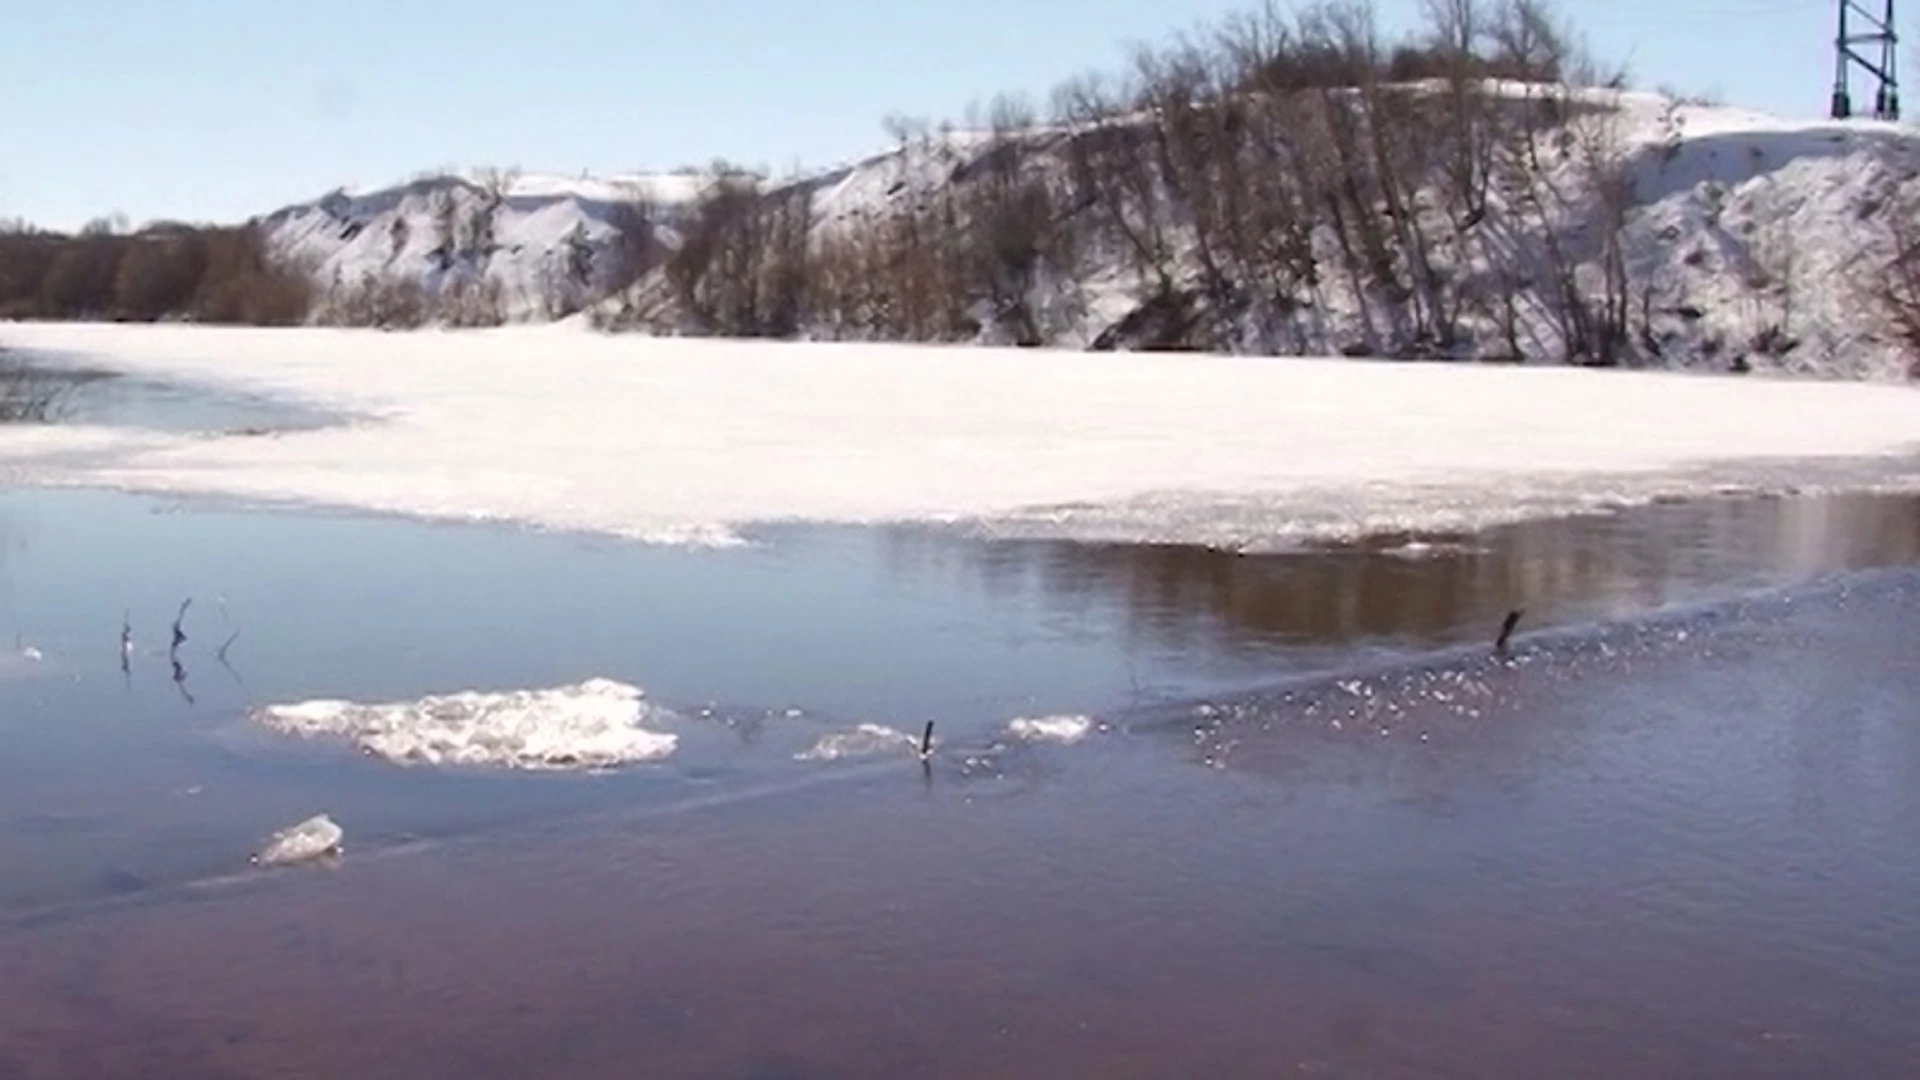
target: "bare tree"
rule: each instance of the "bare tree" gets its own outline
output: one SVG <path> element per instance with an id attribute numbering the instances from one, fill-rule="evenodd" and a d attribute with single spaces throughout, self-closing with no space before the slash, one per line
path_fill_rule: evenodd
<path id="1" fill-rule="evenodd" d="M 635 192 L 632 196 L 612 203 L 608 210 L 608 224 L 614 231 L 607 284 L 609 292 L 622 292 L 631 287 L 658 263 L 661 255 L 655 230 L 657 210 L 644 192 Z"/>
<path id="2" fill-rule="evenodd" d="M 1910 360 L 1907 373 L 1909 379 L 1920 379 L 1920 196 L 1909 192 L 1890 207 L 1881 217 L 1892 249 L 1879 273 L 1872 275 L 1867 294 L 1878 309 L 1885 324 L 1905 350 Z"/>
<path id="3" fill-rule="evenodd" d="M 991 105 L 989 138 L 965 168 L 963 188 L 953 212 L 963 260 L 961 287 L 968 297 L 980 295 L 998 332 L 1019 345 L 1037 345 L 1044 341 L 1034 293 L 1045 270 L 1062 262 L 1056 239 L 1053 194 L 1030 149 L 1035 120 L 1032 107 L 1020 99 L 1000 98 Z"/>
<path id="4" fill-rule="evenodd" d="M 1091 217 L 1096 233 L 1114 243 L 1138 275 L 1153 282 L 1160 295 L 1175 292 L 1175 246 L 1164 219 L 1160 186 L 1148 152 L 1147 131 L 1123 113 L 1118 101 L 1098 78 L 1084 77 L 1065 84 L 1054 94 L 1055 121 L 1071 132 L 1066 147 L 1066 166 L 1073 202 Z"/>

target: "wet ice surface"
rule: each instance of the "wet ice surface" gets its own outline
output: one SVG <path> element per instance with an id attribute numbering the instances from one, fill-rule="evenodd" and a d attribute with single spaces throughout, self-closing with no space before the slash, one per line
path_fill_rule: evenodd
<path id="1" fill-rule="evenodd" d="M 181 379 L 123 373 L 84 357 L 16 351 L 0 352 L 0 423 L 5 421 L 127 428 L 179 434 L 266 436 L 278 433 L 314 430 L 348 421 L 345 415 L 278 396 Z"/>
<path id="2" fill-rule="evenodd" d="M 1439 1077 L 1909 1076 L 1919 1070 L 1920 727 L 1910 705 L 1919 695 L 1920 573 L 1868 574 L 1589 630 L 1565 627 L 1524 638 L 1505 662 L 1466 647 L 1267 688 L 1115 710 L 1113 735 L 1068 747 L 947 747 L 928 772 L 870 771 L 854 784 L 790 788 L 748 799 L 618 807 L 345 860 L 332 874 L 253 877 L 228 886 L 0 925 L 0 1071 L 10 1075 L 552 1077 L 647 1075 L 709 1077 Z"/>
<path id="3" fill-rule="evenodd" d="M 284 394 L 367 417 L 369 421 L 268 440 L 167 437 L 90 428 L 47 430 L 0 445 L 13 482 L 257 500 L 460 521 L 484 520 L 678 543 L 728 543 L 760 521 L 853 525 L 962 522 L 1031 539 L 1192 543 L 1252 549 L 1396 529 L 1461 529 L 1737 487 L 1752 491 L 1920 489 L 1920 397 L 1899 386 L 1589 370 L 1554 366 L 1443 364 L 832 343 L 787 344 L 596 334 L 576 320 L 561 324 L 413 335 L 360 330 L 9 323 L 0 341 L 98 356 L 100 364 L 150 377 Z"/>
<path id="4" fill-rule="evenodd" d="M 1905 499 L 1753 500 L 1680 505 L 1461 537 L 1387 537 L 1375 545 L 1260 558 L 1193 549 L 972 540 L 933 530 L 765 530 L 746 549 L 662 550 L 569 536 L 343 517 L 264 514 L 100 493 L 36 492 L 0 496 L 0 643 L 0 829 L 0 911 L 45 911 L 117 897 L 144 897 L 234 873 L 267 832 L 326 808 L 354 838 L 353 859 L 536 822 L 743 797 L 749 792 L 921 772 L 914 751 L 925 722 L 938 724 L 929 777 L 1019 789 L 1063 781 L 1115 741 L 1183 745 L 1231 769 L 1250 763 L 1233 730 L 1187 735 L 1193 708 L 1230 708 L 1278 685 L 1406 664 L 1458 647 L 1478 655 L 1508 609 L 1525 606 L 1524 636 L 1841 570 L 1905 563 L 1920 549 L 1920 503 Z M 1393 745 L 1445 736 L 1444 717 L 1407 721 L 1378 685 L 1320 706 L 1348 738 L 1361 731 Z M 543 695 L 592 680 L 645 694 L 638 729 L 572 709 L 542 713 Z M 304 714 L 309 739 L 258 722 L 265 708 L 320 702 Z M 1439 685 L 1427 709 L 1481 708 L 1475 685 Z M 500 760 L 549 765 L 537 775 L 460 755 L 478 745 Z M 186 643 L 170 650 L 170 622 L 187 596 Z M 126 617 L 133 649 L 123 672 L 117 642 Z M 601 754 L 610 735 L 621 741 L 617 762 Z"/>

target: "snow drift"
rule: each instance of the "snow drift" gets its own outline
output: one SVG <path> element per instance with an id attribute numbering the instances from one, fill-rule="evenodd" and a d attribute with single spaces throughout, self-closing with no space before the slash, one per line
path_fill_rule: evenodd
<path id="1" fill-rule="evenodd" d="M 253 720 L 271 729 L 301 737 L 343 737 L 372 754 L 401 765 L 491 766 L 531 770 L 602 769 L 668 757 L 677 745 L 676 735 L 648 730 L 643 723 L 670 715 L 646 702 L 639 688 L 605 679 L 551 689 L 498 692 L 471 691 L 384 704 L 323 700 L 265 706 L 254 711 Z"/>

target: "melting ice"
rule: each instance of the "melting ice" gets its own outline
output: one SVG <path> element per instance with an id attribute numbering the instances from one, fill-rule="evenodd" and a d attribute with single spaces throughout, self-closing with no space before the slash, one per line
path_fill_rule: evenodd
<path id="1" fill-rule="evenodd" d="M 1078 742 L 1089 733 L 1092 723 L 1090 717 L 1079 715 L 1059 715 L 1035 718 L 1017 718 L 1008 723 L 1008 734 L 1021 740 L 1053 742 L 1068 744 Z"/>
<path id="2" fill-rule="evenodd" d="M 339 700 L 317 700 L 258 708 L 253 719 L 275 730 L 304 737 L 341 737 L 384 759 L 402 765 L 466 765 L 541 770 L 606 768 L 661 759 L 674 752 L 677 736 L 647 729 L 645 722 L 671 718 L 671 712 L 647 702 L 640 688 L 601 678 L 555 688 L 496 692 L 468 691 L 383 704 L 364 704 Z"/>

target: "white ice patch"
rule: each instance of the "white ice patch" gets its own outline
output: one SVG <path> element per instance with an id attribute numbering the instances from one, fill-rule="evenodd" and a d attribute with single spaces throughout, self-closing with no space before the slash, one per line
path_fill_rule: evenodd
<path id="1" fill-rule="evenodd" d="M 893 728 L 875 724 L 861 724 L 855 729 L 823 735 L 812 747 L 796 755 L 796 761 L 829 761 L 899 752 L 912 752 L 917 750 L 919 743 L 913 736 Z"/>
<path id="2" fill-rule="evenodd" d="M 1464 532 L 1505 521 L 1736 489 L 1763 491 L 1920 488 L 1920 395 L 1908 387 L 1550 368 L 916 346 L 758 343 L 596 334 L 571 325 L 407 334 L 333 330 L 4 323 L 0 343 L 79 354 L 142 376 L 267 393 L 374 420 L 262 440 L 56 426 L 0 429 L 0 481 L 298 502 L 462 521 L 502 521 L 687 544 L 721 543 L 757 522 L 974 522 L 990 533 L 1095 541 L 1191 542 L 1255 550 L 1304 541 L 1394 532 Z"/>
<path id="3" fill-rule="evenodd" d="M 344 834 L 343 829 L 326 814 L 321 814 L 274 834 L 260 851 L 253 856 L 254 863 L 265 866 L 288 865 L 305 862 L 340 853 Z"/>
<path id="4" fill-rule="evenodd" d="M 253 713 L 254 720 L 276 730 L 305 737 L 343 736 L 367 751 L 398 764 L 485 766 L 538 770 L 605 768 L 660 759 L 675 751 L 677 736 L 645 729 L 645 720 L 671 716 L 666 710 L 648 704 L 640 688 L 597 677 L 582 683 L 550 689 L 497 692 L 470 691 L 387 704 L 361 704 L 333 699 L 262 707 Z"/>
<path id="5" fill-rule="evenodd" d="M 1090 717 L 1079 715 L 1058 715 L 1036 718 L 1016 718 L 1009 723 L 1007 729 L 1009 735 L 1020 740 L 1073 744 L 1084 738 L 1091 731 L 1092 723 Z"/>

